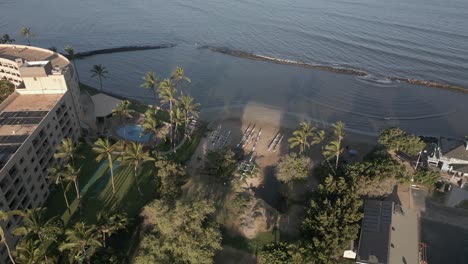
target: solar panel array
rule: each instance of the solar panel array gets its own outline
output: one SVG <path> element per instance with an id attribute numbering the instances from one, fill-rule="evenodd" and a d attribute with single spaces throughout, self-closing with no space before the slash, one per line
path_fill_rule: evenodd
<path id="1" fill-rule="evenodd" d="M 390 226 L 392 219 L 392 210 L 393 212 L 392 204 L 387 202 L 379 202 L 381 201 L 372 203 L 367 202 L 364 209 L 365 213 L 362 224 L 363 231 L 374 232 L 379 232 L 385 229 L 381 228 L 387 228 Z"/>
<path id="2" fill-rule="evenodd" d="M 43 118 L 47 115 L 48 111 L 18 111 L 16 112 L 4 112 L 0 114 L 0 125 L 24 125 L 39 124 Z"/>

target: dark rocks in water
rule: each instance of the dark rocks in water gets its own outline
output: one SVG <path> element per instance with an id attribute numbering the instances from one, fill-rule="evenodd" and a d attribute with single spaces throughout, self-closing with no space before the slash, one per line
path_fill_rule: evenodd
<path id="1" fill-rule="evenodd" d="M 368 74 L 363 71 L 355 69 L 329 66 L 308 64 L 308 63 L 297 61 L 284 60 L 262 56 L 247 52 L 238 50 L 234 50 L 227 48 L 223 47 L 205 46 L 201 46 L 200 49 L 207 49 L 211 51 L 242 58 L 261 61 L 266 61 L 278 64 L 288 65 L 306 68 L 316 69 L 345 74 L 350 74 L 360 76 L 364 76 Z"/>
<path id="2" fill-rule="evenodd" d="M 211 51 L 242 58 L 261 61 L 266 61 L 274 63 L 294 66 L 313 69 L 328 71 L 338 73 L 354 75 L 359 76 L 365 76 L 369 74 L 366 71 L 362 70 L 343 67 L 330 66 L 322 65 L 314 65 L 299 61 L 293 61 L 274 58 L 258 55 L 248 52 L 237 50 L 230 49 L 225 47 L 205 46 L 201 46 L 200 49 L 206 49 Z M 387 77 L 392 81 L 396 81 L 405 82 L 410 84 L 426 86 L 452 90 L 462 92 L 468 92 L 467 88 L 460 86 L 451 84 L 447 84 L 431 81 L 422 80 L 414 79 L 409 79 L 397 77 Z"/>
<path id="3" fill-rule="evenodd" d="M 121 52 L 137 51 L 146 50 L 159 49 L 172 48 L 176 46 L 176 44 L 163 44 L 161 45 L 157 45 L 135 46 L 124 46 L 112 48 L 100 49 L 90 51 L 80 52 L 79 52 L 75 54 L 75 58 L 82 58 L 100 54 L 107 54 Z M 66 57 L 70 59 L 70 57 L 66 54 L 61 54 Z"/>

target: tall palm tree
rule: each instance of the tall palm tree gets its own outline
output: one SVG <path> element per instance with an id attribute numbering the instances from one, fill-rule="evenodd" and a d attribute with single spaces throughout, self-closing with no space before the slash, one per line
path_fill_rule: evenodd
<path id="1" fill-rule="evenodd" d="M 125 140 L 127 140 L 126 133 L 125 119 L 127 118 L 131 118 L 132 116 L 131 114 L 136 111 L 132 110 L 134 109 L 130 109 L 130 104 L 131 104 L 129 100 L 124 100 L 120 102 L 119 102 L 115 109 L 113 109 L 113 115 L 119 116 L 121 120 L 124 125 L 124 136 Z"/>
<path id="2" fill-rule="evenodd" d="M 194 103 L 194 99 L 191 96 L 187 95 L 182 95 L 179 100 L 178 102 L 179 106 L 183 112 L 185 120 L 184 122 L 186 126 L 185 134 L 187 135 L 187 126 L 189 122 L 189 117 L 196 118 L 200 117 L 199 116 L 199 111 L 196 109 L 201 105 L 198 103 Z"/>
<path id="3" fill-rule="evenodd" d="M 62 159 L 64 163 L 70 162 L 74 167 L 76 155 L 77 149 L 79 146 L 79 142 L 78 144 L 74 144 L 71 138 L 64 138 L 62 141 L 61 145 L 58 146 L 54 155 L 55 159 Z"/>
<path id="4" fill-rule="evenodd" d="M 20 30 L 20 35 L 26 38 L 29 46 L 31 46 L 30 38 L 32 38 L 36 36 L 34 33 L 32 33 L 29 27 L 22 27 Z"/>
<path id="5" fill-rule="evenodd" d="M 145 162 L 154 160 L 155 159 L 150 156 L 148 151 L 144 150 L 144 146 L 142 144 L 134 142 L 131 142 L 128 146 L 126 150 L 121 157 L 122 163 L 123 163 L 129 166 L 133 166 L 134 172 L 135 182 L 140 195 L 143 195 L 140 188 L 138 181 L 138 175 L 137 177 L 139 167 L 145 163 Z"/>
<path id="6" fill-rule="evenodd" d="M 44 215 L 45 211 L 45 208 L 35 208 L 33 209 L 26 209 L 25 211 L 19 210 L 14 210 L 10 212 L 10 215 L 20 216 L 22 219 L 22 225 L 14 229 L 12 232 L 15 236 L 36 237 L 43 243 L 46 241 L 56 241 L 57 237 L 61 234 L 62 230 L 60 221 L 59 216 L 55 216 L 47 220 Z"/>
<path id="7" fill-rule="evenodd" d="M 327 159 L 330 159 L 334 157 L 336 158 L 335 165 L 335 170 L 337 170 L 338 166 L 339 157 L 343 150 L 341 147 L 341 142 L 337 140 L 333 140 L 335 141 L 331 141 L 327 146 L 326 144 L 323 154 Z"/>
<path id="8" fill-rule="evenodd" d="M 78 72 L 75 61 L 76 57 L 76 54 L 73 47 L 71 45 L 67 45 L 64 49 L 67 54 L 73 65 L 74 70 L 77 76 L 78 82 L 80 83 L 79 73 Z"/>
<path id="9" fill-rule="evenodd" d="M 102 78 L 106 78 L 106 76 L 108 73 L 108 72 L 105 67 L 101 64 L 96 64 L 95 66 L 94 64 L 91 70 L 91 74 L 92 73 L 91 77 L 93 77 L 97 76 L 99 80 L 100 85 L 100 89 L 102 92 Z"/>
<path id="10" fill-rule="evenodd" d="M 165 79 L 160 83 L 159 88 L 159 99 L 160 97 L 161 106 L 168 105 L 169 105 L 170 121 L 170 136 L 171 144 L 172 146 L 173 138 L 173 107 L 176 103 L 176 90 L 173 83 L 171 79 Z"/>
<path id="11" fill-rule="evenodd" d="M 128 224 L 128 219 L 126 213 L 112 213 L 110 214 L 106 211 L 100 211 L 97 216 L 98 228 L 102 235 L 102 243 L 105 248 L 106 244 L 106 239 L 111 236 L 117 232 L 126 228 Z"/>
<path id="12" fill-rule="evenodd" d="M 175 70 L 172 72 L 171 77 L 172 79 L 176 81 L 176 83 L 181 81 L 184 80 L 190 83 L 191 81 L 191 79 L 186 76 L 183 68 L 178 66 L 177 66 Z"/>
<path id="13" fill-rule="evenodd" d="M 293 132 L 293 137 L 289 138 L 288 141 L 290 144 L 290 148 L 294 148 L 298 146 L 299 148 L 299 153 L 302 154 L 305 150 L 311 146 L 309 141 L 309 137 L 313 136 L 313 131 L 316 129 L 310 125 L 310 123 L 305 122 L 301 122 L 298 129 Z"/>
<path id="14" fill-rule="evenodd" d="M 80 173 L 80 169 L 77 169 L 72 166 L 73 165 L 67 164 L 65 168 L 66 168 L 64 172 L 63 173 L 63 177 L 64 181 L 69 182 L 69 183 L 73 182 L 77 196 L 77 197 L 80 202 L 81 198 L 80 193 L 78 185 L 78 180 Z"/>
<path id="15" fill-rule="evenodd" d="M 7 250 L 10 261 L 14 264 L 15 264 L 14 257 L 13 259 L 12 253 L 8 244 L 8 243 L 5 230 L 4 231 L 3 225 L 0 224 L 0 243 L 3 243 L 5 246 Z M 5 211 L 0 210 L 0 221 L 8 221 L 9 216 L 8 213 L 4 212 Z"/>
<path id="16" fill-rule="evenodd" d="M 326 134 L 324 130 L 318 130 L 320 131 L 315 131 L 315 132 L 312 137 L 311 146 L 321 144 L 323 144 L 326 138 Z M 323 150 L 323 147 L 322 148 Z"/>
<path id="17" fill-rule="evenodd" d="M 149 71 L 143 78 L 144 82 L 140 85 L 143 87 L 149 89 L 152 91 L 153 91 L 155 102 L 155 107 L 157 103 L 157 88 L 159 85 L 159 79 L 153 71 Z"/>
<path id="18" fill-rule="evenodd" d="M 94 144 L 93 151 L 97 153 L 96 161 L 99 162 L 104 159 L 108 159 L 108 164 L 111 174 L 111 181 L 112 185 L 113 195 L 115 195 L 114 173 L 113 168 L 113 157 L 115 154 L 116 145 L 113 145 L 110 143 L 108 138 L 103 139 L 99 138 Z"/>
<path id="19" fill-rule="evenodd" d="M 63 173 L 62 168 L 57 164 L 48 169 L 48 177 L 57 185 L 61 184 L 60 185 L 63 192 L 64 198 L 67 208 L 68 211 L 71 212 L 70 209 L 70 205 L 66 193 L 68 190 L 68 188 L 65 188 L 64 184 Z"/>
<path id="20" fill-rule="evenodd" d="M 82 222 L 77 222 L 73 227 L 65 231 L 65 241 L 58 247 L 61 252 L 65 251 L 69 251 L 74 258 L 79 260 L 78 262 L 86 261 L 90 264 L 90 258 L 98 248 L 102 247 L 100 240 L 100 232 L 98 232 L 96 227 L 93 225 L 88 226 Z"/>
<path id="21" fill-rule="evenodd" d="M 191 81 L 191 79 L 186 76 L 183 68 L 178 66 L 174 69 L 171 75 L 171 79 L 175 81 L 175 86 L 177 86 L 179 85 L 181 81 L 187 81 L 189 84 Z M 181 93 L 182 95 L 182 91 L 181 89 Z"/>
<path id="22" fill-rule="evenodd" d="M 332 125 L 332 126 L 334 129 L 334 134 L 340 142 L 342 141 L 345 135 L 345 124 L 341 121 L 339 121 Z"/>
<path id="23" fill-rule="evenodd" d="M 331 144 L 330 148 L 335 150 L 336 154 L 335 152 L 336 160 L 335 169 L 337 169 L 339 161 L 339 157 L 343 150 L 341 146 L 345 135 L 345 125 L 343 122 L 339 121 L 332 125 L 333 129 L 334 127 L 334 132 L 333 132 L 336 138 L 336 141 L 329 143 Z"/>
<path id="24" fill-rule="evenodd" d="M 185 124 L 185 119 L 183 111 L 179 107 L 175 107 L 174 110 L 173 116 L 173 120 L 175 127 L 175 131 L 174 135 L 175 139 L 173 144 L 174 144 L 173 148 L 175 152 L 176 139 L 177 139 L 179 134 L 178 132 L 178 128 L 183 125 Z M 185 136 L 185 133 L 184 134 Z"/>

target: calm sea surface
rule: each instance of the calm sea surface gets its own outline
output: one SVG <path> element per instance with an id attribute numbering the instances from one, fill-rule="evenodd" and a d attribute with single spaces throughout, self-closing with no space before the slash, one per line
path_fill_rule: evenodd
<path id="1" fill-rule="evenodd" d="M 177 44 L 177 48 L 101 55 L 87 58 L 77 62 L 82 81 L 94 85 L 98 83 L 89 76 L 89 69 L 93 64 L 102 63 L 111 72 L 104 84 L 106 90 L 151 103 L 151 94 L 140 87 L 142 77 L 149 69 L 166 76 L 175 65 L 183 66 L 194 82 L 187 90 L 203 104 L 206 109 L 227 106 L 238 107 L 248 103 L 257 103 L 280 109 L 326 123 L 344 120 L 350 128 L 367 133 L 375 133 L 384 127 L 397 125 L 416 133 L 432 135 L 457 136 L 468 135 L 468 94 L 389 81 L 386 77 L 411 78 L 458 85 L 468 88 L 468 1 L 464 0 L 299 0 L 295 1 L 275 0 L 174 0 L 170 1 L 152 0 L 103 0 L 99 1 L 29 0 L 0 0 L 0 34 L 7 33 L 24 43 L 17 33 L 20 26 L 29 26 L 37 35 L 32 41 L 33 45 L 45 47 L 55 46 L 59 49 L 70 43 L 79 51 L 119 46 L 172 43 Z M 285 60 L 301 61 L 312 64 L 361 69 L 370 74 L 363 78 L 233 57 L 198 48 L 205 45 L 228 48 Z"/>

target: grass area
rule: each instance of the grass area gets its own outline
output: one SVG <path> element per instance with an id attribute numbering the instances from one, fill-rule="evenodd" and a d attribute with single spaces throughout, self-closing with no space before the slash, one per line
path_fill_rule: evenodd
<path id="1" fill-rule="evenodd" d="M 78 184 L 80 188 L 85 186 L 86 184 L 95 173 L 101 164 L 95 161 L 96 154 L 92 151 L 92 147 L 86 144 L 82 143 L 79 147 L 77 151 L 77 157 L 76 163 L 80 168 L 80 174 Z M 63 196 L 63 192 L 61 188 L 57 187 L 49 196 L 46 206 L 47 207 L 46 216 L 50 217 L 58 215 L 61 216 L 65 223 L 69 221 L 70 215 L 66 209 L 66 204 Z M 76 198 L 76 194 L 74 186 L 70 186 L 66 194 L 71 205 L 72 209 L 72 213 L 76 210 L 78 206 L 78 202 Z"/>
<path id="2" fill-rule="evenodd" d="M 277 230 L 273 230 L 269 232 L 259 233 L 256 238 L 250 240 L 240 235 L 233 235 L 228 232 L 224 229 L 222 229 L 223 238 L 222 245 L 228 245 L 234 248 L 245 251 L 249 253 L 257 255 L 258 252 L 261 251 L 262 247 L 266 244 L 277 241 L 280 241 L 280 234 Z"/>
<path id="3" fill-rule="evenodd" d="M 77 221 L 84 221 L 91 224 L 96 223 L 97 215 L 100 211 L 121 211 L 127 214 L 131 222 L 128 230 L 118 235 L 111 241 L 114 249 L 119 252 L 128 257 L 139 242 L 139 238 L 133 236 L 135 230 L 139 228 L 140 221 L 138 216 L 144 206 L 156 197 L 157 194 L 154 182 L 154 166 L 152 162 L 147 162 L 139 169 L 138 180 L 143 196 L 139 193 L 136 186 L 133 168 L 126 166 L 120 166 L 118 161 L 114 161 L 114 176 L 116 191 L 115 195 L 113 194 L 110 174 L 106 161 L 98 162 L 94 161 L 96 156 L 89 144 L 81 144 L 77 152 L 80 157 L 76 162 L 81 169 L 79 181 L 79 187 L 82 195 L 81 208 L 78 207 L 79 203 L 73 186 L 67 191 L 67 196 L 71 205 L 71 215 L 67 210 L 63 195 L 61 188 L 57 188 L 50 196 L 46 204 L 47 209 L 46 213 L 46 217 L 61 216 L 67 226 L 71 226 Z M 123 263 L 129 262 L 124 260 Z"/>
<path id="4" fill-rule="evenodd" d="M 176 153 L 169 155 L 169 158 L 179 163 L 183 164 L 190 160 L 190 159 L 196 150 L 207 129 L 207 125 L 205 124 L 201 124 L 200 126 L 191 137 L 191 140 L 187 140 L 177 151 Z"/>

